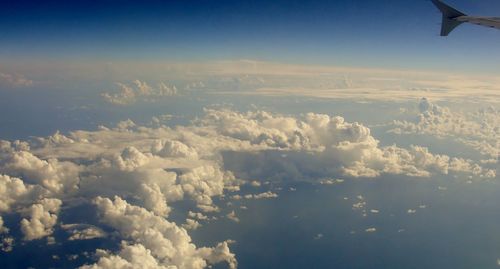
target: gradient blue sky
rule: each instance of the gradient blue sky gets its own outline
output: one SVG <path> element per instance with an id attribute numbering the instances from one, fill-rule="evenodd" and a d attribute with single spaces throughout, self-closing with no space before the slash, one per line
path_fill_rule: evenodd
<path id="1" fill-rule="evenodd" d="M 247 58 L 260 60 L 295 63 L 416 69 L 433 69 L 496 73 L 500 68 L 500 31 L 471 25 L 463 25 L 446 38 L 439 37 L 440 14 L 429 0 L 407 0 L 355 1 L 348 0 L 326 1 L 129 1 L 27 1 L 21 0 L 4 3 L 0 12 L 0 60 L 11 61 L 31 59 L 114 60 L 120 59 L 194 61 Z M 500 2 L 493 0 L 476 1 L 466 0 L 449 0 L 448 2 L 465 13 L 481 15 L 500 15 Z"/>

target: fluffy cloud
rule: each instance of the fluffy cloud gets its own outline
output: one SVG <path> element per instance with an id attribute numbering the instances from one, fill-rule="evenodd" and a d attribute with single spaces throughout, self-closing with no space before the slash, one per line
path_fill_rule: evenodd
<path id="1" fill-rule="evenodd" d="M 197 159 L 198 155 L 195 149 L 192 148 L 179 141 L 171 140 L 157 140 L 152 147 L 151 151 L 155 154 L 164 157 L 173 157 L 190 158 Z"/>
<path id="2" fill-rule="evenodd" d="M 415 121 L 394 121 L 393 128 L 390 132 L 398 134 L 426 134 L 436 136 L 440 138 L 451 138 L 457 141 L 473 147 L 483 154 L 493 158 L 497 159 L 500 153 L 500 110 L 491 106 L 473 113 L 463 113 L 453 112 L 448 108 L 439 106 L 430 102 L 427 98 L 422 98 L 419 104 L 419 112 Z"/>
<path id="3" fill-rule="evenodd" d="M 182 225 L 182 227 L 188 230 L 195 230 L 202 226 L 201 225 L 198 221 L 191 219 L 186 219 L 186 223 Z"/>
<path id="4" fill-rule="evenodd" d="M 341 174 L 352 177 L 375 177 L 382 174 L 396 174 L 425 177 L 435 174 L 462 173 L 475 177 L 494 176 L 494 173 L 469 160 L 434 154 L 426 148 L 415 146 L 406 149 L 396 146 L 382 147 L 372 135 L 369 128 L 359 123 L 346 122 L 342 117 L 311 113 L 297 117 L 281 115 L 260 111 L 243 113 L 222 109 L 207 109 L 204 116 L 190 124 L 173 128 L 161 125 L 147 127 L 138 125 L 129 120 L 120 123 L 114 128 L 101 127 L 94 131 L 75 131 L 65 135 L 58 133 L 48 137 L 34 139 L 27 142 L 16 141 L 12 142 L 0 141 L 0 213 L 9 212 L 22 214 L 21 229 L 27 241 L 50 236 L 57 227 L 59 210 L 71 210 L 71 201 L 93 202 L 102 223 L 77 224 L 64 224 L 59 226 L 69 234 L 68 241 L 105 237 L 101 224 L 114 230 L 124 242 L 118 252 L 98 251 L 100 258 L 90 268 L 105 268 L 113 264 L 134 268 L 141 259 L 152 268 L 175 266 L 179 268 L 201 268 L 224 260 L 234 268 L 237 260 L 229 250 L 228 242 L 222 242 L 211 248 L 200 248 L 194 245 L 186 230 L 199 227 L 199 222 L 215 218 L 220 210 L 215 198 L 239 190 L 239 186 L 255 180 L 289 179 L 321 181 Z M 190 212 L 184 225 L 180 226 L 168 220 L 170 214 L 180 200 L 192 205 L 206 214 Z M 249 199 L 276 198 L 276 193 L 265 190 L 261 193 L 244 196 Z M 231 212 L 228 217 L 236 219 L 236 215 Z M 63 203 L 69 206 L 61 209 Z"/>
<path id="5" fill-rule="evenodd" d="M 379 142 L 370 134 L 370 129 L 358 123 L 348 123 L 341 117 L 331 117 L 327 115 L 308 113 L 303 119 L 274 115 L 264 112 L 250 112 L 245 114 L 223 110 L 207 110 L 207 117 L 202 121 L 206 125 L 213 126 L 217 132 L 241 141 L 245 141 L 253 145 L 253 150 L 280 150 L 289 152 L 282 160 L 278 160 L 272 154 L 259 156 L 266 159 L 259 162 L 255 160 L 255 156 L 251 156 L 244 160 L 250 163 L 256 162 L 260 170 L 266 170 L 268 166 L 278 164 L 292 173 L 302 173 L 299 177 L 321 173 L 323 177 L 338 173 L 353 177 L 376 177 L 382 173 L 397 174 L 412 176 L 428 177 L 433 173 L 448 174 L 449 171 L 486 176 L 492 176 L 491 170 L 484 170 L 478 165 L 469 160 L 454 158 L 444 155 L 435 155 L 429 152 L 427 148 L 416 146 L 406 149 L 395 146 L 380 147 Z M 308 152 L 313 154 L 299 156 L 294 156 L 293 152 Z M 258 173 L 249 176 L 258 177 Z"/>
<path id="6" fill-rule="evenodd" d="M 23 232 L 25 240 L 32 240 L 41 238 L 52 234 L 54 225 L 56 225 L 58 216 L 57 215 L 59 212 L 62 201 L 58 199 L 51 199 L 45 198 L 38 203 L 32 205 L 25 213 L 29 219 L 25 218 L 21 220 L 21 231 Z"/>
<path id="7" fill-rule="evenodd" d="M 0 173 L 22 177 L 25 182 L 42 186 L 47 189 L 54 192 L 69 191 L 77 189 L 79 166 L 69 162 L 60 161 L 54 158 L 43 160 L 34 155 L 26 149 L 20 149 L 10 146 L 9 142 L 2 141 L 3 145 L 0 149 Z"/>
<path id="8" fill-rule="evenodd" d="M 179 227 L 175 224 L 150 212 L 143 208 L 131 205 L 124 200 L 118 197 L 113 199 L 98 197 L 95 202 L 98 211 L 101 216 L 101 220 L 106 224 L 117 230 L 124 238 L 133 242 L 138 256 L 142 256 L 150 267 L 148 268 L 167 268 L 174 266 L 181 269 L 184 268 L 188 269 L 205 268 L 207 263 L 214 263 L 224 261 L 231 265 L 236 264 L 234 255 L 230 253 L 228 249 L 218 246 L 214 248 L 205 248 L 197 249 L 195 245 L 191 243 L 191 239 L 184 228 Z M 114 260 L 132 262 L 137 261 L 134 257 L 129 255 L 131 250 L 129 245 L 124 245 L 118 255 L 109 256 L 101 258 L 96 265 L 105 264 L 111 259 Z M 102 268 L 100 267 L 88 267 L 91 268 Z"/>
<path id="9" fill-rule="evenodd" d="M 34 191 L 34 186 L 30 185 L 25 185 L 21 179 L 0 174 L 0 212 L 9 212 L 13 204 L 28 200 L 29 201 L 33 199 Z"/>
<path id="10" fill-rule="evenodd" d="M 138 100 L 151 101 L 155 101 L 155 99 L 161 97 L 165 97 L 177 95 L 177 88 L 174 86 L 169 86 L 163 82 L 158 83 L 157 87 L 153 88 L 145 82 L 139 80 L 135 80 L 130 84 L 116 83 L 118 89 L 116 93 L 110 93 L 106 92 L 101 95 L 105 101 L 111 103 L 111 104 L 124 105 L 130 104 L 135 102 Z"/>
<path id="11" fill-rule="evenodd" d="M 129 245 L 123 242 L 120 250 L 118 254 L 114 255 L 105 250 L 101 250 L 97 253 L 100 257 L 98 262 L 95 264 L 82 266 L 81 269 L 112 269 L 135 268 L 160 269 L 167 269 L 167 267 L 160 265 L 156 259 L 151 255 L 151 251 L 147 249 L 141 244 Z"/>

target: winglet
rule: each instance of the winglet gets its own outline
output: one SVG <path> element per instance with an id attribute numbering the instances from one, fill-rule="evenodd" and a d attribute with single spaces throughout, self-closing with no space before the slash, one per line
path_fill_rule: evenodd
<path id="1" fill-rule="evenodd" d="M 439 0 L 431 0 L 434 4 L 442 13 L 442 19 L 441 36 L 446 36 L 454 29 L 462 23 L 462 22 L 456 20 L 454 19 L 461 16 L 465 16 L 467 15 L 463 13 L 446 4 Z"/>

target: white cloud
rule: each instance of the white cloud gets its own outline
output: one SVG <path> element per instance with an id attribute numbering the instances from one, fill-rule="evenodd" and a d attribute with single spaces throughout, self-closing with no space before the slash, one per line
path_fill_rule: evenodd
<path id="1" fill-rule="evenodd" d="M 123 241 L 121 247 L 120 252 L 114 255 L 105 250 L 97 251 L 100 257 L 97 263 L 90 265 L 85 265 L 79 268 L 84 269 L 112 269 L 135 268 L 158 269 L 167 269 L 167 267 L 161 265 L 156 258 L 152 256 L 151 251 L 140 244 L 129 245 Z"/>
<path id="2" fill-rule="evenodd" d="M 107 102 L 118 105 L 126 105 L 134 103 L 139 100 L 152 102 L 159 98 L 163 98 L 177 95 L 178 93 L 176 86 L 170 86 L 162 82 L 158 83 L 155 88 L 151 87 L 150 85 L 143 81 L 138 80 L 134 80 L 131 84 L 116 83 L 118 90 L 114 93 L 106 92 L 101 95 L 104 99 Z"/>
<path id="3" fill-rule="evenodd" d="M 190 147 L 179 141 L 166 140 L 157 140 L 153 145 L 151 151 L 155 154 L 164 157 L 173 157 L 184 158 L 197 159 L 198 157 L 196 150 Z"/>
<path id="4" fill-rule="evenodd" d="M 70 235 L 68 239 L 69 241 L 80 240 L 86 240 L 106 237 L 108 235 L 100 228 L 92 225 L 84 224 L 62 224 L 61 227 L 63 229 L 68 233 L 70 234 Z"/>
<path id="5" fill-rule="evenodd" d="M 187 230 L 195 230 L 202 226 L 201 225 L 198 221 L 197 221 L 193 219 L 186 219 L 186 223 L 181 226 Z"/>
<path id="6" fill-rule="evenodd" d="M 423 134 L 432 135 L 441 138 L 451 138 L 458 142 L 471 146 L 483 154 L 496 159 L 500 156 L 500 110 L 492 106 L 477 111 L 473 113 L 466 113 L 454 112 L 446 107 L 442 107 L 430 102 L 427 98 L 422 98 L 419 104 L 419 110 L 415 121 L 393 121 L 393 128 L 390 132 L 398 134 Z"/>
<path id="7" fill-rule="evenodd" d="M 296 172 L 309 168 L 313 174 L 323 170 L 329 173 L 340 172 L 351 177 L 376 177 L 382 173 L 399 174 L 414 176 L 427 177 L 436 172 L 446 174 L 450 171 L 486 175 L 487 171 L 483 171 L 480 166 L 469 160 L 451 158 L 445 155 L 436 155 L 429 153 L 428 149 L 414 145 L 408 150 L 395 146 L 379 147 L 379 142 L 370 134 L 370 129 L 358 123 L 348 123 L 341 117 L 331 117 L 327 115 L 309 113 L 302 119 L 271 114 L 263 111 L 251 112 L 244 114 L 226 110 L 207 110 L 207 115 L 202 121 L 203 125 L 212 126 L 219 134 L 250 143 L 252 150 L 267 149 L 313 152 L 315 154 L 309 158 L 313 163 L 301 166 Z M 264 160 L 261 165 L 267 165 Z"/>
<path id="8" fill-rule="evenodd" d="M 188 214 L 189 217 L 194 218 L 200 220 L 208 220 L 208 216 L 205 215 L 199 212 L 195 212 L 189 211 Z"/>
<path id="9" fill-rule="evenodd" d="M 278 196 L 279 195 L 270 191 L 268 191 L 263 193 L 257 194 L 250 194 L 244 195 L 244 198 L 247 199 L 264 199 L 277 198 Z"/>
<path id="10" fill-rule="evenodd" d="M 50 236 L 57 224 L 61 204 L 76 200 L 86 202 L 97 197 L 95 204 L 104 224 L 116 230 L 120 238 L 126 241 L 119 252 L 104 252 L 94 267 L 112 262 L 134 264 L 134 252 L 148 259 L 152 257 L 158 266 L 176 265 L 180 268 L 201 268 L 223 258 L 233 266 L 237 263 L 225 242 L 213 248 L 199 248 L 194 245 L 185 229 L 167 220 L 177 201 L 187 201 L 197 206 L 201 212 L 220 212 L 214 197 L 221 197 L 230 192 L 239 190 L 239 186 L 257 178 L 267 181 L 285 178 L 323 182 L 341 182 L 341 180 L 321 181 L 327 178 L 334 178 L 340 174 L 353 177 L 375 177 L 385 173 L 427 177 L 435 174 L 462 173 L 473 176 L 487 175 L 487 171 L 473 161 L 430 153 L 426 148 L 415 146 L 406 149 L 395 146 L 381 147 L 369 128 L 359 123 L 346 122 L 343 118 L 311 113 L 296 117 L 258 111 L 243 113 L 222 109 L 208 109 L 205 116 L 188 125 L 172 128 L 160 125 L 153 127 L 140 126 L 129 120 L 120 123 L 114 128 L 101 127 L 95 131 L 75 131 L 65 135 L 60 133 L 26 142 L 0 142 L 0 212 L 13 212 L 22 214 L 21 229 L 27 241 Z M 104 236 L 100 225 L 92 226 L 60 226 L 68 231 L 70 240 L 95 238 Z M 201 213 L 190 212 L 184 228 L 195 229 L 202 220 L 214 219 Z M 226 196 L 252 199 L 276 198 L 279 194 L 264 190 L 256 194 Z M 366 202 L 361 198 L 352 206 L 366 214 Z M 226 152 L 235 152 L 249 159 L 226 158 Z M 258 169 L 252 169 L 251 162 L 258 164 Z M 260 187 L 265 188 L 272 185 L 263 183 Z M 234 211 L 227 216 L 237 218 Z M 141 84 L 143 93 L 149 89 Z M 234 161 L 241 166 L 230 166 Z M 61 210 L 72 210 L 70 206 Z"/>
<path id="11" fill-rule="evenodd" d="M 34 191 L 34 186 L 25 184 L 21 179 L 0 174 L 0 212 L 9 212 L 12 205 L 23 200 L 30 200 L 34 197 L 28 197 L 33 195 Z"/>
<path id="12" fill-rule="evenodd" d="M 56 225 L 58 216 L 57 215 L 59 212 L 62 201 L 58 199 L 54 199 L 45 198 L 38 202 L 40 203 L 33 204 L 24 214 L 30 219 L 24 218 L 21 221 L 21 230 L 23 233 L 25 240 L 32 240 L 41 238 L 52 234 L 54 225 Z"/>
<path id="13" fill-rule="evenodd" d="M 0 173 L 22 177 L 24 181 L 34 184 L 38 184 L 49 190 L 54 192 L 69 191 L 75 190 L 79 179 L 78 174 L 80 171 L 80 167 L 71 162 L 59 161 L 58 159 L 52 158 L 45 160 L 39 158 L 28 151 L 4 147 L 0 152 Z"/>
<path id="14" fill-rule="evenodd" d="M 219 247 L 197 249 L 184 229 L 169 221 L 150 212 L 143 208 L 131 205 L 119 197 L 112 199 L 99 197 L 95 199 L 95 204 L 100 215 L 102 222 L 117 230 L 123 238 L 132 242 L 141 249 L 140 254 L 146 254 L 146 261 L 155 262 L 152 266 L 175 266 L 179 268 L 204 268 L 208 262 L 217 262 L 226 261 L 231 264 L 234 263 L 234 255 L 224 248 L 224 253 L 220 253 Z M 109 256 L 115 259 L 124 259 L 132 261 L 123 253 L 129 250 L 128 245 L 124 245 L 118 256 Z M 103 257 L 97 264 L 107 262 L 110 257 Z M 217 255 L 217 260 L 213 257 Z"/>

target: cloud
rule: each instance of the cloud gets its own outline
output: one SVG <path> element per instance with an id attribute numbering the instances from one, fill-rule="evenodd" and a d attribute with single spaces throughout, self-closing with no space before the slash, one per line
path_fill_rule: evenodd
<path id="1" fill-rule="evenodd" d="M 4 252 L 9 252 L 13 250 L 14 242 L 14 238 L 12 237 L 3 237 L 0 243 L 0 250 Z"/>
<path id="2" fill-rule="evenodd" d="M 181 226 L 187 230 L 195 230 L 202 226 L 201 225 L 198 221 L 191 219 L 186 219 L 186 223 Z"/>
<path id="3" fill-rule="evenodd" d="M 432 175 L 453 173 L 476 177 L 486 176 L 488 171 L 472 161 L 432 153 L 427 148 L 416 146 L 405 148 L 395 146 L 381 147 L 369 128 L 360 123 L 345 121 L 342 117 L 311 113 L 299 116 L 290 116 L 261 111 L 240 112 L 224 109 L 207 109 L 204 116 L 184 126 L 169 127 L 161 125 L 141 126 L 129 120 L 119 123 L 114 127 L 101 127 L 93 131 L 74 131 L 67 134 L 60 133 L 27 141 L 0 141 L 0 213 L 20 214 L 21 228 L 25 241 L 49 237 L 59 227 L 68 233 L 68 240 L 81 240 L 104 237 L 104 227 L 112 229 L 119 239 L 124 241 L 117 251 L 99 250 L 99 259 L 88 268 L 102 268 L 114 263 L 132 267 L 142 259 L 154 267 L 202 268 L 223 260 L 235 268 L 236 259 L 229 249 L 229 242 L 222 242 L 208 248 L 198 247 L 193 243 L 186 229 L 195 229 L 204 221 L 220 217 L 225 208 L 219 209 L 216 197 L 243 197 L 249 199 L 275 198 L 278 194 L 268 190 L 246 196 L 230 193 L 238 191 L 240 186 L 258 178 L 264 181 L 281 180 L 302 180 L 319 182 L 342 175 L 349 177 L 373 177 L 388 174 L 428 177 Z M 60 224 L 59 212 L 71 215 L 75 201 L 92 207 L 99 217 L 100 223 L 87 223 L 86 219 L 73 220 L 79 224 Z M 188 218 L 183 226 L 169 220 L 172 210 L 196 210 L 204 213 L 185 212 Z M 359 199 L 361 210 L 366 213 L 364 199 Z M 189 205 L 188 209 L 175 207 L 178 202 Z M 230 212 L 227 217 L 236 219 L 236 212 Z"/>
<path id="4" fill-rule="evenodd" d="M 129 245 L 123 241 L 121 247 L 120 252 L 115 255 L 103 250 L 97 252 L 100 257 L 99 260 L 96 264 L 82 266 L 81 269 L 107 269 L 130 268 L 164 269 L 167 269 L 167 267 L 163 266 L 152 256 L 151 251 L 140 244 Z"/>
<path id="5" fill-rule="evenodd" d="M 68 233 L 70 234 L 70 235 L 68 239 L 69 241 L 80 240 L 87 240 L 99 238 L 103 238 L 107 236 L 106 232 L 105 232 L 100 228 L 92 225 L 84 224 L 62 224 L 61 227 L 63 229 Z"/>
<path id="6" fill-rule="evenodd" d="M 383 173 L 392 174 L 401 174 L 410 176 L 427 177 L 434 173 L 447 174 L 451 171 L 469 174 L 488 176 L 491 172 L 468 160 L 430 153 L 427 148 L 412 145 L 408 150 L 397 146 L 379 147 L 379 141 L 371 135 L 370 129 L 358 123 L 345 122 L 342 117 L 331 117 L 327 115 L 309 113 L 301 119 L 276 115 L 261 111 L 244 114 L 225 110 L 208 110 L 207 115 L 202 121 L 205 125 L 212 126 L 219 133 L 250 144 L 254 150 L 274 150 L 289 151 L 285 157 L 271 152 L 257 156 L 249 154 L 227 154 L 226 166 L 238 158 L 237 162 L 244 162 L 258 168 L 254 172 L 250 171 L 249 177 L 257 178 L 264 176 L 256 172 L 272 170 L 271 166 L 280 166 L 280 169 L 287 169 L 286 177 L 299 173 L 295 178 L 306 177 L 310 175 L 320 175 L 326 177 L 340 173 L 347 176 L 356 177 L 376 177 Z M 311 154 L 297 154 L 301 152 Z"/>
<path id="7" fill-rule="evenodd" d="M 33 81 L 26 78 L 23 75 L 19 74 L 9 74 L 0 72 L 0 87 L 2 86 L 12 88 L 25 87 L 29 87 L 33 85 Z"/>
<path id="8" fill-rule="evenodd" d="M 240 223 L 240 219 L 237 216 L 234 210 L 232 211 L 226 215 L 227 218 L 233 221 L 238 223 L 239 221 Z"/>
<path id="9" fill-rule="evenodd" d="M 353 100 L 357 102 L 384 101 L 393 101 L 402 102 L 427 96 L 435 100 L 449 100 L 464 102 L 498 103 L 499 79 L 493 76 L 488 77 L 484 76 L 478 77 L 467 75 L 459 75 L 440 72 L 403 71 L 397 70 L 349 68 L 318 66 L 308 66 L 290 65 L 252 61 L 252 63 L 246 62 L 228 62 L 213 64 L 219 67 L 217 74 L 221 80 L 228 77 L 236 80 L 244 75 L 255 78 L 263 77 L 267 78 L 261 84 L 250 83 L 227 85 L 214 85 L 215 93 L 220 94 L 252 95 L 274 97 L 287 97 L 292 96 L 347 100 Z"/>
<path id="10" fill-rule="evenodd" d="M 243 197 L 246 199 L 264 199 L 277 198 L 278 196 L 279 195 L 270 191 L 268 191 L 263 193 L 257 194 L 248 194 Z"/>
<path id="11" fill-rule="evenodd" d="M 189 211 L 188 214 L 189 217 L 194 218 L 200 220 L 208 220 L 208 216 L 207 216 L 203 214 L 202 213 Z"/>
<path id="12" fill-rule="evenodd" d="M 167 80 L 174 81 L 188 93 L 198 94 L 200 90 L 206 93 L 227 95 L 286 96 L 312 97 L 332 99 L 351 100 L 356 102 L 389 101 L 405 102 L 426 96 L 435 100 L 449 100 L 461 102 L 485 102 L 498 104 L 500 98 L 499 91 L 500 79 L 496 76 L 475 75 L 440 72 L 424 72 L 420 70 L 398 70 L 359 68 L 350 68 L 335 66 L 295 65 L 250 60 L 238 60 L 234 61 L 220 61 L 180 63 L 166 62 L 113 62 L 75 63 L 61 62 L 51 64 L 33 61 L 28 65 L 20 63 L 9 63 L 9 68 L 19 70 L 26 74 L 32 74 L 50 81 L 51 86 L 62 89 L 79 82 L 81 87 L 87 87 L 97 79 L 101 80 L 104 74 L 111 74 L 116 81 L 127 81 L 123 83 L 116 83 L 116 89 L 104 91 L 101 98 L 110 103 L 120 105 L 132 104 L 137 101 L 153 101 L 175 95 L 176 89 L 165 83 L 156 84 L 151 81 Z"/>
<path id="13" fill-rule="evenodd" d="M 10 230 L 6 227 L 4 227 L 4 222 L 2 217 L 0 215 L 0 234 L 8 233 L 9 231 Z"/>
<path id="14" fill-rule="evenodd" d="M 23 218 L 21 221 L 21 231 L 23 232 L 25 240 L 32 240 L 41 238 L 52 234 L 54 225 L 56 225 L 59 211 L 62 203 L 62 201 L 58 199 L 54 199 L 44 198 L 39 203 L 33 204 L 24 214 L 29 218 Z"/>
<path id="15" fill-rule="evenodd" d="M 330 185 L 342 183 L 345 181 L 342 179 L 323 179 L 318 182 L 322 185 Z"/>
<path id="16" fill-rule="evenodd" d="M 431 102 L 426 98 L 422 98 L 418 106 L 419 110 L 415 121 L 394 121 L 392 125 L 394 127 L 389 131 L 396 134 L 423 134 L 432 135 L 441 138 L 451 138 L 458 142 L 471 146 L 484 155 L 497 159 L 500 154 L 500 110 L 492 106 L 477 111 L 472 113 L 466 113 L 452 112 L 448 107 L 442 107 Z"/>
<path id="17" fill-rule="evenodd" d="M 106 92 L 101 95 L 105 101 L 112 104 L 121 105 L 126 105 L 134 103 L 139 100 L 144 101 L 154 101 L 158 98 L 162 98 L 167 97 L 174 96 L 178 94 L 177 88 L 174 86 L 170 86 L 162 82 L 158 83 L 155 88 L 151 87 L 150 85 L 143 81 L 138 80 L 134 80 L 131 84 L 115 83 L 118 88 L 114 93 Z"/>
<path id="18" fill-rule="evenodd" d="M 145 259 L 146 264 L 150 263 L 152 268 L 166 268 L 170 266 L 175 266 L 178 268 L 205 268 L 208 263 L 225 261 L 231 264 L 235 264 L 234 255 L 227 249 L 217 246 L 213 248 L 205 248 L 197 249 L 195 245 L 191 243 L 191 239 L 187 233 L 186 230 L 167 220 L 154 214 L 143 208 L 131 205 L 119 197 L 116 197 L 112 200 L 108 198 L 97 197 L 94 202 L 101 217 L 102 222 L 117 230 L 125 240 L 129 240 L 134 243 L 134 249 L 140 250 L 139 252 L 141 259 Z M 105 264 L 112 260 L 135 262 L 128 254 L 131 249 L 129 245 L 123 245 L 118 255 L 107 256 L 100 259 L 97 264 Z"/>
<path id="19" fill-rule="evenodd" d="M 29 148 L 16 148 L 16 145 L 11 145 L 11 143 L 3 140 L 0 149 L 0 173 L 22 177 L 25 182 L 39 185 L 53 192 L 70 191 L 76 189 L 78 181 L 78 174 L 80 170 L 79 166 L 70 162 L 60 161 L 57 159 L 51 158 L 47 160 L 40 159 L 29 151 Z"/>
<path id="20" fill-rule="evenodd" d="M 197 159 L 198 155 L 195 149 L 192 148 L 179 141 L 171 140 L 157 140 L 152 147 L 152 152 L 157 155 L 164 157 L 173 157 L 190 158 Z"/>
<path id="21" fill-rule="evenodd" d="M 369 228 L 365 229 L 365 232 L 369 233 L 373 233 L 377 231 L 377 229 L 372 227 L 373 228 Z"/>
<path id="22" fill-rule="evenodd" d="M 29 201 L 34 199 L 35 189 L 36 188 L 32 185 L 25 184 L 21 179 L 0 174 L 0 212 L 10 212 L 12 205 L 24 201 Z"/>

